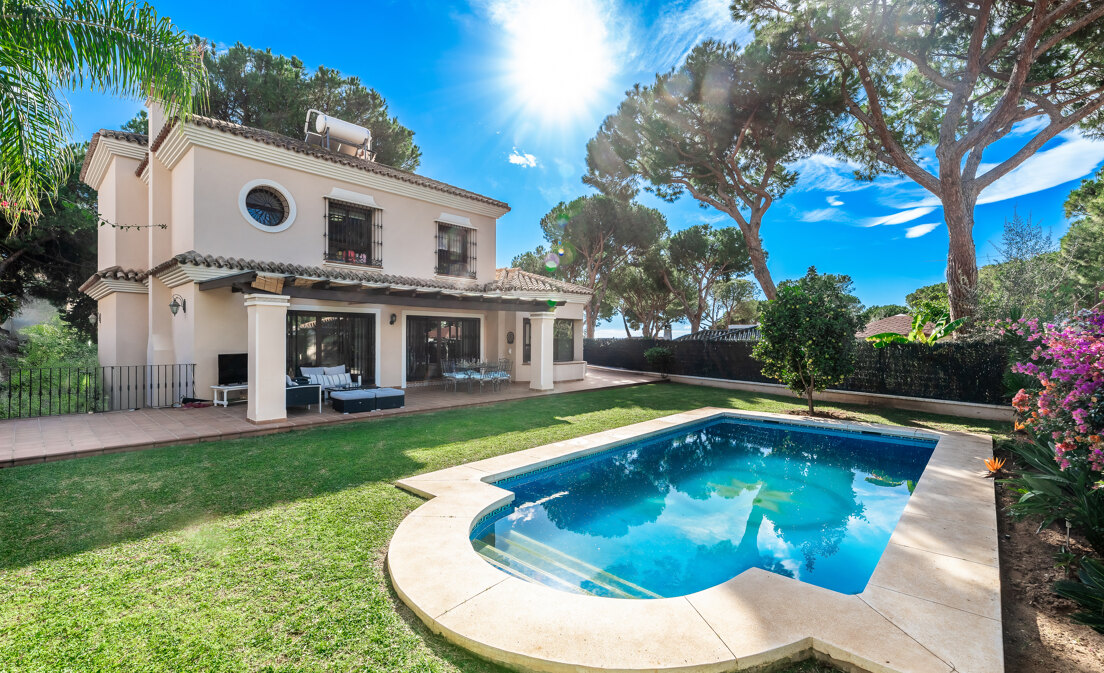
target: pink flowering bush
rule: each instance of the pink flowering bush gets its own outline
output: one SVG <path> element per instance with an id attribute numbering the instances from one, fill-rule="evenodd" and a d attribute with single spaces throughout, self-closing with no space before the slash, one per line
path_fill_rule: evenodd
<path id="1" fill-rule="evenodd" d="M 1020 390 L 1011 402 L 1019 416 L 1018 429 L 1027 429 L 1040 441 L 1052 446 L 1057 464 L 1064 470 L 1076 465 L 1097 474 L 1098 481 L 1104 477 L 1104 353 L 1104 311 L 1098 309 L 1093 312 L 1085 312 L 1060 324 L 1041 324 L 1036 321 L 1018 321 L 998 327 L 1035 345 L 1026 359 L 1013 365 L 1013 372 L 1029 376 L 1036 385 Z"/>

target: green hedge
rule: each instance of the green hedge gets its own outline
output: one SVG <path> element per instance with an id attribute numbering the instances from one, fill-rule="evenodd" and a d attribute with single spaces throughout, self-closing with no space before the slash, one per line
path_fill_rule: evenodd
<path id="1" fill-rule="evenodd" d="M 899 344 L 877 349 L 866 341 L 857 344 L 855 371 L 838 389 L 860 392 L 982 403 L 999 404 L 1008 400 L 1004 383 L 1008 359 L 1007 347 L 998 342 L 948 342 L 929 346 L 921 344 Z M 645 371 L 651 371 L 643 352 L 657 346 L 669 347 L 674 357 L 670 370 L 671 374 L 756 382 L 777 383 L 761 374 L 761 364 L 751 356 L 754 342 L 671 341 L 621 338 L 619 339 L 584 339 L 584 358 L 589 364 Z"/>

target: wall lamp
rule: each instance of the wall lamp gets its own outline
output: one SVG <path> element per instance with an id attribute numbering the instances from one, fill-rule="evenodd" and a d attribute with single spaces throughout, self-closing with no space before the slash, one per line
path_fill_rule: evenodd
<path id="1" fill-rule="evenodd" d="M 393 325 L 396 323 L 397 319 L 397 314 L 393 313 L 391 315 L 390 313 L 389 325 Z"/>
<path id="2" fill-rule="evenodd" d="M 186 300 L 177 294 L 174 294 L 169 305 L 169 309 L 174 317 L 182 309 L 186 315 Z"/>

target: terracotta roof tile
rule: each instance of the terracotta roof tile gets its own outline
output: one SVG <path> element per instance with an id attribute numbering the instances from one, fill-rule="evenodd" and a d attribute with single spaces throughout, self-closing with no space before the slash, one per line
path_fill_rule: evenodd
<path id="1" fill-rule="evenodd" d="M 97 271 L 79 287 L 79 291 L 84 292 L 100 279 L 111 280 L 121 280 L 140 281 L 144 279 L 148 274 L 142 271 L 131 269 L 124 269 L 119 266 L 111 266 Z"/>
<path id="2" fill-rule="evenodd" d="M 85 154 L 85 158 L 82 164 L 80 175 L 80 180 L 84 182 L 89 165 L 90 158 L 92 157 L 101 138 L 104 137 L 145 146 L 149 144 L 149 139 L 147 135 L 127 132 L 119 130 L 102 129 L 93 135 Z"/>
<path id="3" fill-rule="evenodd" d="M 857 338 L 864 339 L 870 336 L 882 333 L 894 333 L 902 335 L 906 335 L 911 331 L 913 318 L 905 313 L 892 316 L 873 321 L 855 335 Z M 930 322 L 924 328 L 925 334 L 930 334 L 934 326 Z"/>
<path id="4" fill-rule="evenodd" d="M 487 290 L 531 292 L 561 292 L 592 295 L 593 291 L 585 286 L 558 280 L 515 268 L 501 268 L 496 270 L 495 280 L 487 285 Z"/>
<path id="5" fill-rule="evenodd" d="M 356 168 L 387 177 L 488 204 L 509 210 L 508 204 L 449 184 L 376 162 L 330 151 L 303 141 L 272 132 L 201 116 L 192 116 L 190 123 L 278 147 L 338 164 Z M 154 152 L 158 143 L 155 140 Z"/>

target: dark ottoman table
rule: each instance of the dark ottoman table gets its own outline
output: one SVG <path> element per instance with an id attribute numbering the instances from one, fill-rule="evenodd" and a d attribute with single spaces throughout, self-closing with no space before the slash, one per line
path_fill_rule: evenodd
<path id="1" fill-rule="evenodd" d="M 342 391 L 336 390 L 330 393 L 333 409 L 343 414 L 373 411 L 377 409 L 377 402 L 376 398 L 379 390 L 356 390 Z"/>
<path id="2" fill-rule="evenodd" d="M 375 394 L 376 409 L 390 409 L 403 408 L 405 405 L 405 394 L 403 390 L 390 388 L 380 388 L 373 391 Z"/>

